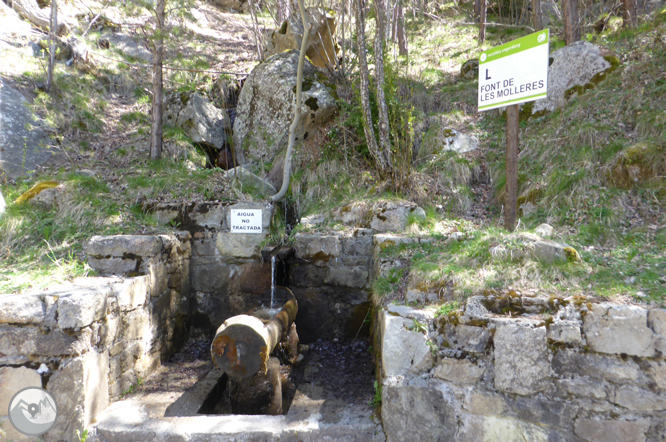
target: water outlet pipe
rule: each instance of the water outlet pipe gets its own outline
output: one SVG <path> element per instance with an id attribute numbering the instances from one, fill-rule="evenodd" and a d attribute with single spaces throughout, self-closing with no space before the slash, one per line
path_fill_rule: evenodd
<path id="1" fill-rule="evenodd" d="M 298 310 L 297 301 L 292 291 L 285 287 L 278 287 L 290 293 L 291 298 L 275 316 L 266 324 L 258 318 L 250 315 L 237 315 L 226 320 L 218 329 L 211 345 L 211 356 L 214 364 L 230 376 L 238 378 L 247 378 L 261 371 L 265 372 L 267 368 L 267 362 L 276 345 L 286 337 L 290 327 L 296 317 Z"/>

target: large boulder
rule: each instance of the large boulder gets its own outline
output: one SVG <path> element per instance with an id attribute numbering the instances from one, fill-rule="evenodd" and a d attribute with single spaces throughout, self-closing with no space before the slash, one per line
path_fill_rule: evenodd
<path id="1" fill-rule="evenodd" d="M 306 18 L 309 24 L 312 24 L 306 55 L 313 64 L 318 67 L 335 67 L 337 54 L 339 50 L 334 38 L 336 27 L 336 20 L 330 11 L 323 8 L 307 8 L 306 13 Z M 264 57 L 266 57 L 292 49 L 300 50 L 303 33 L 303 25 L 301 15 L 298 11 L 284 21 L 281 27 L 268 35 Z"/>
<path id="2" fill-rule="evenodd" d="M 35 170 L 39 165 L 43 164 L 51 157 L 51 153 L 46 132 L 42 129 L 43 124 L 39 123 L 28 106 L 28 102 L 21 93 L 7 85 L 4 80 L 0 79 L 0 176 L 5 175 L 12 179 L 26 175 L 30 171 Z"/>
<path id="3" fill-rule="evenodd" d="M 233 129 L 233 138 L 236 154 L 242 164 L 247 163 L 272 162 L 280 151 L 287 147 L 289 127 L 293 119 L 296 79 L 299 51 L 291 50 L 273 56 L 257 66 L 248 77 L 241 91 L 237 107 L 237 114 Z M 329 120 L 337 108 L 335 100 L 324 84 L 319 81 L 316 69 L 309 61 L 305 60 L 303 76 L 301 119 L 296 131 L 296 141 L 305 140 L 314 129 Z"/>
<path id="4" fill-rule="evenodd" d="M 229 149 L 229 133 L 232 127 L 230 118 L 226 111 L 216 107 L 207 99 L 197 93 L 176 93 L 167 97 L 165 108 L 164 119 L 165 124 L 180 128 L 190 137 L 193 142 L 198 144 L 206 150 L 211 164 L 227 169 L 232 168 L 234 162 L 231 149 Z"/>
<path id="5" fill-rule="evenodd" d="M 581 93 L 593 87 L 605 78 L 606 74 L 618 66 L 619 62 L 614 56 L 605 53 L 597 46 L 585 41 L 578 41 L 551 54 L 552 63 L 548 70 L 548 95 L 546 99 L 534 101 L 530 112 L 533 115 L 539 112 L 550 111 L 563 107 L 571 96 Z"/>

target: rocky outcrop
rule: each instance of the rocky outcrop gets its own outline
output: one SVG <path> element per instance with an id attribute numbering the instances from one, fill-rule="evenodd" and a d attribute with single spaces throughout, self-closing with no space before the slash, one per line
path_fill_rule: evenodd
<path id="1" fill-rule="evenodd" d="M 219 150 L 225 148 L 228 143 L 228 132 L 231 128 L 230 118 L 225 111 L 214 106 L 208 100 L 197 93 L 176 93 L 169 96 L 165 105 L 164 123 L 169 125 L 183 129 L 193 142 Z"/>
<path id="2" fill-rule="evenodd" d="M 548 98 L 533 102 L 530 113 L 533 115 L 545 111 L 551 111 L 563 107 L 569 99 L 591 88 L 604 79 L 608 72 L 612 71 L 620 62 L 612 55 L 603 54 L 601 48 L 586 41 L 579 41 L 551 53 L 552 64 L 548 68 Z"/>
<path id="3" fill-rule="evenodd" d="M 479 141 L 476 137 L 465 134 L 448 126 L 444 116 L 437 115 L 429 117 L 424 121 L 416 125 L 414 139 L 414 150 L 418 159 L 440 154 L 445 152 L 466 153 L 477 149 L 479 145 Z"/>
<path id="4" fill-rule="evenodd" d="M 239 164 L 256 164 L 260 162 L 269 163 L 273 161 L 278 153 L 287 147 L 289 126 L 293 119 L 297 67 L 299 54 L 297 50 L 291 50 L 271 57 L 256 67 L 247 79 L 241 91 L 237 107 L 237 114 L 233 129 L 233 140 Z M 315 68 L 306 58 L 303 76 L 303 89 L 300 126 L 296 129 L 296 140 L 300 141 L 307 138 L 314 129 L 329 120 L 337 109 L 335 100 L 326 87 L 320 80 Z"/>
<path id="5" fill-rule="evenodd" d="M 309 44 L 306 50 L 306 55 L 314 66 L 322 68 L 327 67 L 335 68 L 337 55 L 339 48 L 335 41 L 336 21 L 332 12 L 323 8 L 307 8 L 306 13 L 306 19 L 312 26 L 310 33 Z M 264 58 L 292 49 L 300 50 L 303 34 L 303 25 L 300 13 L 298 11 L 286 20 L 279 29 L 272 32 L 267 39 Z"/>
<path id="6" fill-rule="evenodd" d="M 12 179 L 24 176 L 49 160 L 52 152 L 47 134 L 44 130 L 42 125 L 29 109 L 27 100 L 16 90 L 7 85 L 5 80 L 0 79 L 0 175 L 5 175 Z"/>

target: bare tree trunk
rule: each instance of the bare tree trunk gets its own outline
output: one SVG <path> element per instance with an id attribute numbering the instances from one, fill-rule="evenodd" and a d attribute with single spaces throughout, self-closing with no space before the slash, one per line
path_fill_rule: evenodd
<path id="1" fill-rule="evenodd" d="M 163 33 L 165 20 L 165 0 L 157 0 L 156 9 L 156 16 L 158 36 L 155 42 L 155 47 L 153 55 L 153 95 L 152 118 L 150 156 L 153 160 L 161 158 L 163 138 L 163 68 L 164 37 Z"/>
<path id="2" fill-rule="evenodd" d="M 479 43 L 480 45 L 485 42 L 486 34 L 486 27 L 487 5 L 487 0 L 480 0 L 480 16 L 479 39 Z"/>
<path id="3" fill-rule="evenodd" d="M 51 0 L 50 32 L 49 35 L 49 51 L 50 53 L 48 69 L 47 73 L 46 90 L 50 91 L 53 84 L 53 73 L 55 65 L 56 47 L 56 37 L 58 25 L 57 20 L 57 0 Z"/>
<path id="4" fill-rule="evenodd" d="M 256 16 L 254 4 L 253 0 L 249 0 L 249 5 L 253 28 L 253 32 L 254 36 L 257 53 L 258 60 L 261 60 L 263 56 L 263 36 Z"/>
<path id="5" fill-rule="evenodd" d="M 357 0 L 356 9 L 357 47 L 359 63 L 360 79 L 360 91 L 361 105 L 364 121 L 364 129 L 366 141 L 370 154 L 373 159 L 381 177 L 388 177 L 390 173 L 390 165 L 388 160 L 380 149 L 375 138 L 372 119 L 369 96 L 369 74 L 366 54 L 365 27 L 364 0 Z"/>
<path id="6" fill-rule="evenodd" d="M 541 7 L 541 0 L 532 0 L 532 18 L 533 24 L 535 31 L 539 31 L 539 30 L 543 29 L 543 19 Z"/>
<path id="7" fill-rule="evenodd" d="M 408 46 L 405 29 L 404 9 L 403 4 L 403 0 L 398 0 L 397 11 L 397 36 L 399 52 L 400 56 L 408 56 Z"/>
<path id="8" fill-rule="evenodd" d="M 623 0 L 623 27 L 629 28 L 633 28 L 637 25 L 636 17 L 637 19 L 636 12 L 636 5 L 635 0 Z"/>
<path id="9" fill-rule="evenodd" d="M 384 48 L 384 42 L 386 18 L 385 0 L 374 0 L 376 24 L 376 31 L 374 45 L 375 73 L 375 77 L 376 95 L 378 111 L 378 119 L 379 145 L 381 153 L 387 161 L 390 168 L 391 166 L 391 146 L 389 132 L 388 110 L 385 97 L 384 86 L 384 66 L 383 62 Z"/>
<path id="10" fill-rule="evenodd" d="M 41 10 L 35 0 L 12 0 L 12 8 L 23 18 L 44 31 L 50 32 L 50 17 Z M 57 29 L 56 34 L 60 36 L 67 34 L 68 30 L 67 26 L 62 22 Z"/>
<path id="11" fill-rule="evenodd" d="M 562 0 L 563 6 L 563 13 L 565 33 L 565 42 L 567 46 L 581 39 L 581 29 L 579 20 L 579 16 L 577 8 L 577 0 Z"/>

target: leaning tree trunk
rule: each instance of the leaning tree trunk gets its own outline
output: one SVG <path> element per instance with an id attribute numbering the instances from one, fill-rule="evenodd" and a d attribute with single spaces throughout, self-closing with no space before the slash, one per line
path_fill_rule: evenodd
<path id="1" fill-rule="evenodd" d="M 58 25 L 57 18 L 57 0 L 51 0 L 51 8 L 49 42 L 49 50 L 50 54 L 47 74 L 46 89 L 50 92 L 53 82 L 53 73 L 55 65 L 56 47 L 56 37 Z"/>
<path id="2" fill-rule="evenodd" d="M 164 37 L 163 33 L 165 20 L 165 0 L 157 0 L 156 8 L 157 34 L 153 56 L 153 96 L 150 158 L 154 160 L 161 158 L 163 138 L 163 65 Z"/>
<path id="3" fill-rule="evenodd" d="M 635 0 L 623 0 L 623 27 L 629 28 L 633 28 L 637 25 L 636 16 L 636 5 Z"/>
<path id="4" fill-rule="evenodd" d="M 541 7 L 541 0 L 532 0 L 532 20 L 535 31 L 539 31 L 539 30 L 543 29 L 543 19 Z"/>
<path id="5" fill-rule="evenodd" d="M 366 141 L 370 154 L 373 159 L 381 177 L 385 178 L 390 175 L 390 164 L 388 160 L 380 149 L 375 138 L 372 119 L 369 96 L 369 74 L 366 54 L 365 28 L 364 0 L 357 0 L 356 11 L 357 49 L 359 62 L 360 80 L 360 91 L 361 105 L 364 121 L 364 129 Z"/>
<path id="6" fill-rule="evenodd" d="M 385 97 L 384 86 L 384 66 L 383 62 L 385 29 L 386 18 L 385 11 L 385 0 L 374 0 L 375 9 L 376 27 L 374 46 L 375 72 L 375 77 L 376 95 L 378 111 L 378 129 L 380 154 L 385 158 L 390 169 L 391 166 L 391 146 L 389 134 L 389 129 L 388 110 Z"/>
<path id="7" fill-rule="evenodd" d="M 38 28 L 46 32 L 50 32 L 50 23 L 51 25 L 50 15 L 41 10 L 35 0 L 12 0 L 12 7 L 20 16 L 34 25 Z M 68 27 L 62 22 L 57 28 L 57 35 L 61 36 L 68 33 Z"/>
<path id="8" fill-rule="evenodd" d="M 569 45 L 581 39 L 581 29 L 577 6 L 577 0 L 562 0 L 563 6 L 565 41 L 566 45 Z"/>

